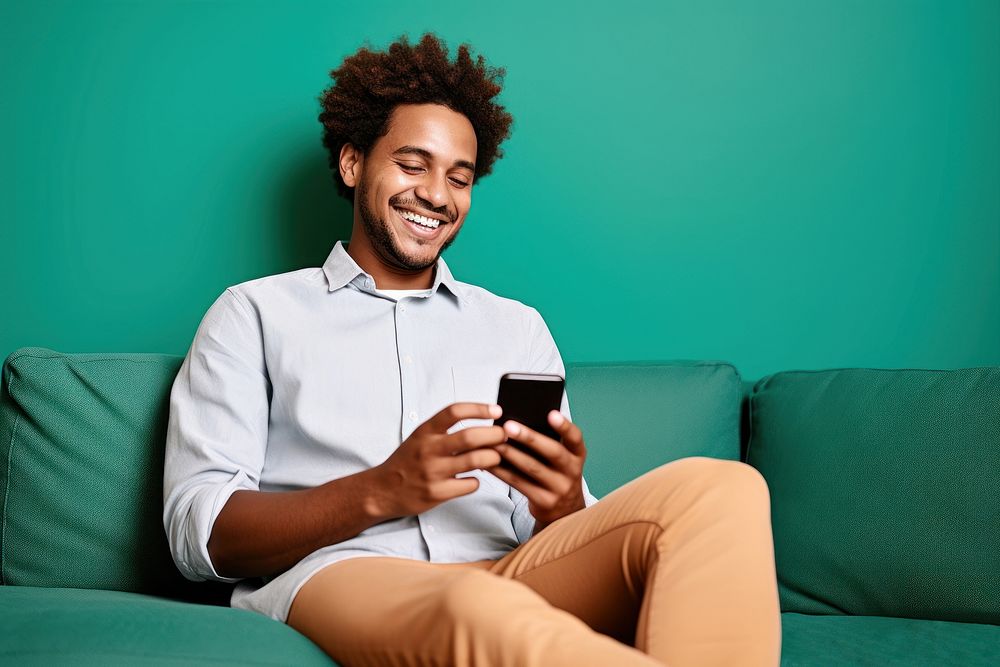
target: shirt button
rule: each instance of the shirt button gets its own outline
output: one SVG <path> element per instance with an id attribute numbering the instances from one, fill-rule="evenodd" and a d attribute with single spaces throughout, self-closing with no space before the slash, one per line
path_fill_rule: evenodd
<path id="1" fill-rule="evenodd" d="M 409 414 L 409 418 L 414 421 L 416 421 L 418 416 L 416 411 L 410 411 Z"/>
<path id="2" fill-rule="evenodd" d="M 435 526 L 431 525 L 426 525 L 427 532 L 432 534 L 436 532 Z"/>
<path id="3" fill-rule="evenodd" d="M 410 355 L 406 355 L 404 358 L 405 363 L 409 364 L 412 363 L 412 358 Z"/>

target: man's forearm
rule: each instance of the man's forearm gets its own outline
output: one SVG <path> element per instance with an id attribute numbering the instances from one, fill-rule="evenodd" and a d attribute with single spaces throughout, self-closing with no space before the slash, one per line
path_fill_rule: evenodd
<path id="1" fill-rule="evenodd" d="M 286 570 L 313 551 L 354 537 L 369 527 L 393 517 L 383 515 L 377 496 L 379 471 L 375 468 L 332 481 L 315 488 L 284 492 L 268 492 L 241 490 L 234 492 L 215 521 L 208 545 L 208 550 L 217 573 L 226 577 L 250 577 L 274 575 Z"/>

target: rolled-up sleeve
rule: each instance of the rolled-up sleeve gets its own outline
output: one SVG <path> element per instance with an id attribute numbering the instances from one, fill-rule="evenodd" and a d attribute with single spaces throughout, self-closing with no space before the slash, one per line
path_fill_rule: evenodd
<path id="1" fill-rule="evenodd" d="M 234 491 L 242 489 L 257 490 L 266 450 L 270 392 L 270 386 L 265 365 L 260 321 L 250 303 L 231 287 L 217 299 L 204 317 L 171 389 L 164 469 L 164 525 L 174 561 L 183 575 L 190 580 L 238 581 L 217 574 L 208 552 L 208 543 L 215 520 Z"/>
<path id="2" fill-rule="evenodd" d="M 546 323 L 536 309 L 529 308 L 529 372 L 553 374 L 557 374 L 565 378 L 565 367 L 557 346 Z M 535 521 L 528 508 L 528 498 L 512 487 L 510 496 L 515 505 L 512 518 L 515 533 L 520 543 L 527 541 L 531 536 L 534 529 Z M 560 410 L 567 419 L 572 421 L 568 396 L 568 392 L 564 390 Z M 585 504 L 588 508 L 599 500 L 591 494 L 584 478 L 582 482 Z"/>

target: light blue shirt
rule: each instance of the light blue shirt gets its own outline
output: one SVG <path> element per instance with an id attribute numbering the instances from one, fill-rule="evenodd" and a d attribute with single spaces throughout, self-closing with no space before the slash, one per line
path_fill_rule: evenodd
<path id="1" fill-rule="evenodd" d="M 325 565 L 345 558 L 383 555 L 447 563 L 499 558 L 530 537 L 535 524 L 524 496 L 486 471 L 469 471 L 481 481 L 477 492 L 447 501 L 419 515 L 382 522 L 348 540 L 322 548 L 277 577 L 240 580 L 218 576 L 206 549 L 214 522 L 234 490 L 283 491 L 311 487 L 376 466 L 386 460 L 415 428 L 454 401 L 495 403 L 500 375 L 507 372 L 565 373 L 560 353 L 543 319 L 533 307 L 454 279 L 443 258 L 438 258 L 432 289 L 405 294 L 376 290 L 372 276 L 361 269 L 338 240 L 323 266 L 256 279 L 228 288 L 206 312 L 171 390 L 164 474 L 164 523 L 175 564 L 188 579 L 238 582 L 231 603 L 284 621 L 294 595 L 309 576 Z M 449 432 L 492 421 L 467 419 L 450 427 Z M 571 420 L 568 398 L 564 392 L 561 410 Z M 587 505 L 597 502 L 585 487 Z"/>

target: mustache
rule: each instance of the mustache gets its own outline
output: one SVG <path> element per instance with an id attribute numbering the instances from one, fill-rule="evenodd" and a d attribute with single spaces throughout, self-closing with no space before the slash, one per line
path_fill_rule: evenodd
<path id="1" fill-rule="evenodd" d="M 390 199 L 390 206 L 415 209 L 427 211 L 443 217 L 450 222 L 454 222 L 454 217 L 446 206 L 435 208 L 427 202 L 418 199 L 416 200 Z"/>

